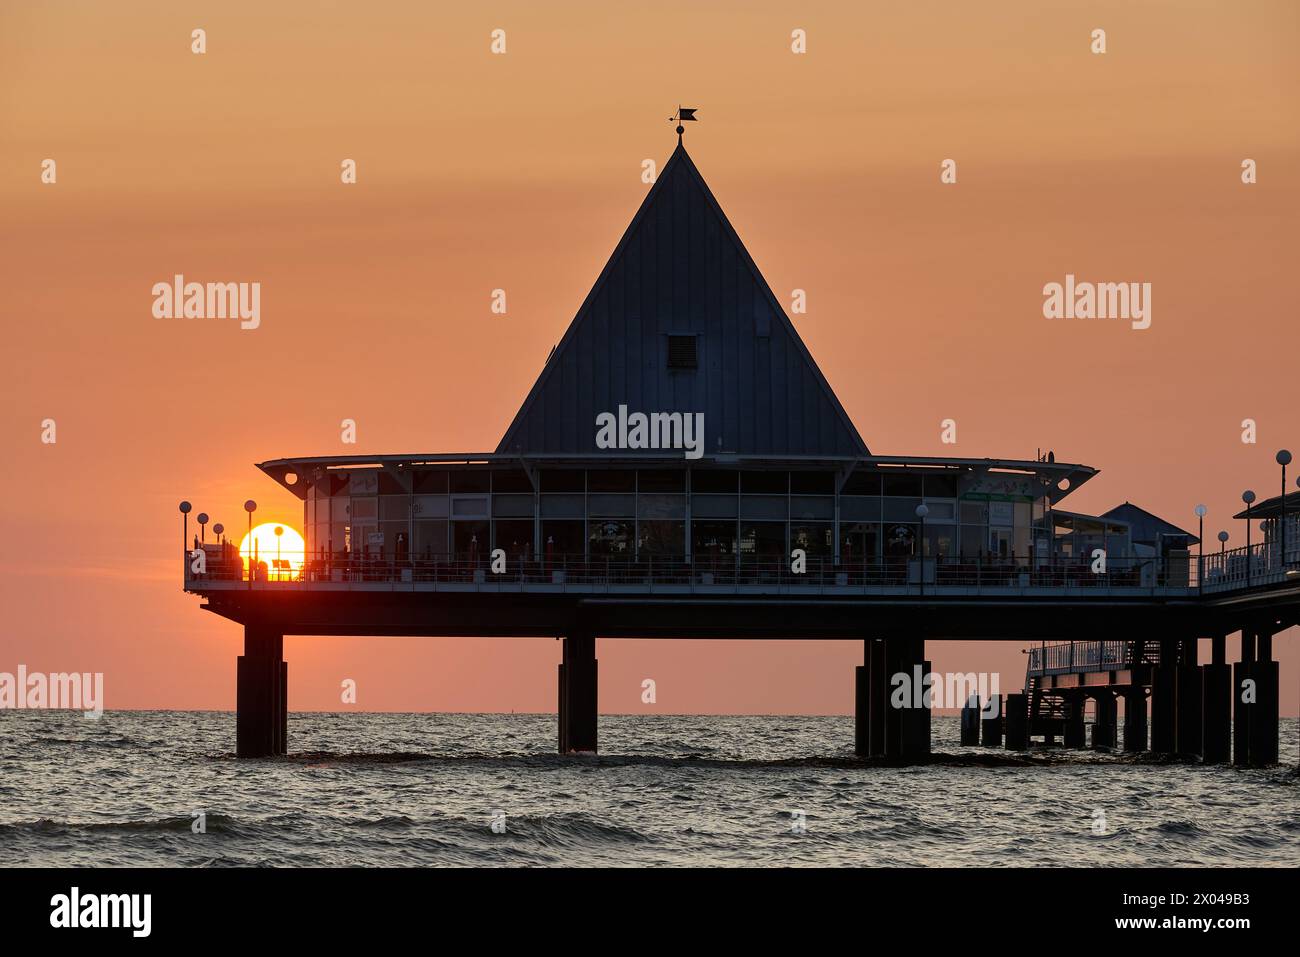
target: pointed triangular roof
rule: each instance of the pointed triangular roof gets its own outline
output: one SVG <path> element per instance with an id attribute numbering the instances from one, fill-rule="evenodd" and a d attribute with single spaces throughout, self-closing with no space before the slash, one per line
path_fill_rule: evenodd
<path id="1" fill-rule="evenodd" d="M 679 142 L 509 427 L 496 451 L 526 455 L 597 454 L 595 417 L 625 404 L 630 412 L 704 412 L 705 454 L 845 457 L 869 454 L 866 446 L 685 149 Z M 669 336 L 694 338 L 696 368 L 669 367 Z"/>

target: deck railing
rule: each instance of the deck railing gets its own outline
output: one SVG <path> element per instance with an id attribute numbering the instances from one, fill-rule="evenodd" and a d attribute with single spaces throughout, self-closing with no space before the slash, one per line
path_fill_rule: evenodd
<path id="1" fill-rule="evenodd" d="M 809 587 L 840 591 L 889 590 L 909 594 L 961 591 L 1032 592 L 1046 590 L 1084 594 L 1117 589 L 1129 592 L 1195 593 L 1195 580 L 1186 558 L 1167 563 L 1155 558 L 1109 558 L 1103 571 L 1094 571 L 1093 563 L 1059 559 L 1048 561 L 1028 557 L 920 559 L 909 556 L 843 559 L 838 564 L 826 556 L 809 556 L 801 567 L 789 559 L 773 556 L 697 555 L 689 562 L 682 556 L 602 557 L 557 554 L 539 560 L 506 555 L 503 572 L 487 555 L 475 554 L 396 558 L 366 555 L 308 556 L 305 561 L 301 553 L 281 553 L 260 559 L 253 582 L 248 582 L 247 563 L 230 551 L 205 555 L 204 570 L 195 571 L 193 553 L 186 555 L 185 580 L 187 589 L 203 591 L 205 585 L 246 583 L 251 587 L 313 587 L 454 585 L 461 586 L 562 586 L 564 590 L 769 587 L 774 588 Z"/>
<path id="2" fill-rule="evenodd" d="M 1206 594 L 1275 585 L 1289 580 L 1300 582 L 1300 543 L 1288 543 L 1286 561 L 1284 563 L 1277 543 L 1266 542 L 1206 554 L 1198 560 L 1193 557 L 1193 564 L 1198 567 L 1199 589 Z"/>
<path id="3" fill-rule="evenodd" d="M 1031 676 L 1066 673 L 1110 670 L 1126 667 L 1134 663 L 1134 657 L 1143 653 L 1141 647 L 1142 643 L 1120 640 L 1084 641 L 1056 643 L 1030 648 L 1028 670 Z"/>

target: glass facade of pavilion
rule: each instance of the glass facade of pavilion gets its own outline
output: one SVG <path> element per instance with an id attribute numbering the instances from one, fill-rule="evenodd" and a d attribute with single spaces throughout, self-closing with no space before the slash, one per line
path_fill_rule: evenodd
<path id="1" fill-rule="evenodd" d="M 860 465 L 849 471 L 811 468 L 629 467 L 535 467 L 528 471 L 489 464 L 444 466 L 413 464 L 387 467 L 320 469 L 305 490 L 305 536 L 311 557 L 485 562 L 492 549 L 502 548 L 513 561 L 560 557 L 631 562 L 661 557 L 720 562 L 788 561 L 792 549 L 803 549 L 810 560 L 848 564 L 925 555 L 943 562 L 984 559 L 1024 563 L 1047 557 L 1056 548 L 1043 477 L 1032 474 L 960 468 L 906 468 Z M 929 509 L 923 527 L 916 510 L 922 503 Z"/>

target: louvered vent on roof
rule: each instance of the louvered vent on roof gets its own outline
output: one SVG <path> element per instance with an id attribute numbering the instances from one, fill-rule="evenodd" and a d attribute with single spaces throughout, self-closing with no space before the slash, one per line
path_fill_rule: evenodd
<path id="1" fill-rule="evenodd" d="M 668 355 L 667 364 L 669 368 L 684 369 L 693 369 L 698 368 L 697 346 L 697 337 L 693 335 L 668 335 Z"/>

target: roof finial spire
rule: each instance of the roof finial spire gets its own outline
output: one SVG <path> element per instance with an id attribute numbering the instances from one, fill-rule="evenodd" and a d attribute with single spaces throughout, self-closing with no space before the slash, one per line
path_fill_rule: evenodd
<path id="1" fill-rule="evenodd" d="M 676 131 L 679 138 L 679 146 L 681 145 L 684 131 L 683 122 L 688 121 L 697 121 L 695 114 L 697 108 L 684 108 L 679 105 L 677 113 L 668 120 L 677 122 Z"/>

